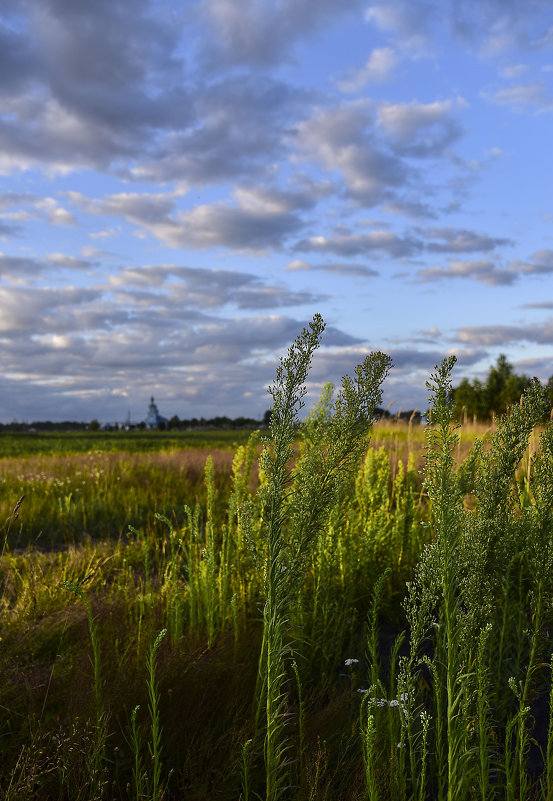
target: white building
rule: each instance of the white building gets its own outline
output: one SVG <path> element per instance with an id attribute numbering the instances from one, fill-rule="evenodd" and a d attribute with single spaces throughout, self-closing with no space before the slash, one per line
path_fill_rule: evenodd
<path id="1" fill-rule="evenodd" d="M 145 421 L 146 427 L 150 429 L 157 429 L 161 426 L 166 427 L 168 422 L 167 418 L 160 415 L 157 406 L 154 401 L 153 395 L 150 399 L 150 404 L 148 408 L 148 412 Z"/>

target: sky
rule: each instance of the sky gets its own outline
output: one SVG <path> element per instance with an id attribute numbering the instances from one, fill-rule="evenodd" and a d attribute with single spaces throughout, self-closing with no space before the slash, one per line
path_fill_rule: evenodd
<path id="1" fill-rule="evenodd" d="M 385 350 L 395 363 L 384 386 L 384 403 L 394 411 L 427 407 L 426 379 L 445 354 L 459 357 L 452 381 L 483 376 L 503 352 L 519 372 L 546 380 L 553 372 L 553 4 L 548 0 L 252 0 L 3 0 L 0 10 L 0 420 L 142 420 L 152 394 L 165 417 L 260 416 L 272 405 L 267 392 L 279 358 L 315 312 L 323 315 L 327 325 L 308 383 L 312 400 L 327 380 L 336 383 L 372 350 Z"/>

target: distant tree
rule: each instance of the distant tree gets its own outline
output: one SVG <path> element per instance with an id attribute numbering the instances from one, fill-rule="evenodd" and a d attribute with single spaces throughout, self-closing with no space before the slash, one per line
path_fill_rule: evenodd
<path id="1" fill-rule="evenodd" d="M 519 376 L 514 373 L 513 366 L 509 363 L 504 353 L 499 355 L 496 366 L 490 369 L 485 387 L 489 416 L 493 413 L 497 415 L 505 413 L 509 406 L 519 401 L 522 394 L 530 383 L 530 379 L 525 375 Z"/>
<path id="2" fill-rule="evenodd" d="M 228 417 L 224 416 L 217 416 L 207 421 L 206 420 L 207 424 L 213 426 L 217 428 L 226 428 L 230 427 L 232 421 Z"/>
<path id="3" fill-rule="evenodd" d="M 168 429 L 177 429 L 181 427 L 181 422 L 178 416 L 179 415 L 174 415 L 169 419 L 168 424 Z"/>
<path id="4" fill-rule="evenodd" d="M 553 374 L 548 380 L 546 386 L 546 390 L 552 405 L 553 407 Z"/>
<path id="5" fill-rule="evenodd" d="M 100 427 L 99 421 L 95 418 L 90 421 L 88 428 L 91 431 L 97 431 L 101 428 Z"/>
<path id="6" fill-rule="evenodd" d="M 517 375 L 504 354 L 499 355 L 496 365 L 491 367 L 485 382 L 475 379 L 471 383 L 466 377 L 462 380 L 458 387 L 454 389 L 454 397 L 456 405 L 458 418 L 461 419 L 465 416 L 482 420 L 488 420 L 495 416 L 504 414 L 511 405 L 519 402 L 521 396 L 531 383 L 530 378 L 525 375 Z"/>
<path id="7" fill-rule="evenodd" d="M 231 421 L 234 428 L 242 428 L 248 426 L 255 425 L 257 421 L 256 421 L 251 418 L 240 416 Z"/>
<path id="8" fill-rule="evenodd" d="M 477 389 L 467 378 L 463 378 L 459 386 L 455 389 L 454 394 L 458 417 L 461 418 L 467 417 L 472 418 L 477 415 L 478 402 Z"/>

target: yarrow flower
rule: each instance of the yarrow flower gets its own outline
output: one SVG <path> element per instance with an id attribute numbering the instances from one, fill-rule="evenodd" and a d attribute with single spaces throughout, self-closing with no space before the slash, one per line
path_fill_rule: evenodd
<path id="1" fill-rule="evenodd" d="M 386 699 L 383 698 L 377 699 L 372 698 L 371 702 L 372 706 L 376 704 L 377 707 L 382 707 L 387 706 L 388 703 Z M 362 694 L 366 694 L 370 692 L 370 690 L 368 689 L 357 689 L 357 692 Z"/>
<path id="2" fill-rule="evenodd" d="M 359 663 L 359 660 L 355 658 L 349 658 L 345 660 L 345 666 L 351 666 L 352 664 Z"/>

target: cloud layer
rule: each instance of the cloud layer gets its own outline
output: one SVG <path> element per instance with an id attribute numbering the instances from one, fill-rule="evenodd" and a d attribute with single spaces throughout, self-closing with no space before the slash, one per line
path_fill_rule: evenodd
<path id="1" fill-rule="evenodd" d="M 324 345 L 314 364 L 313 388 L 349 369 L 372 347 L 388 349 L 397 364 L 388 390 L 410 406 L 425 404 L 424 373 L 452 348 L 459 350 L 461 370 L 481 369 L 506 346 L 522 361 L 534 359 L 545 373 L 551 337 L 549 280 L 553 271 L 550 198 L 544 184 L 550 146 L 549 116 L 553 105 L 553 25 L 547 0 L 519 4 L 511 0 L 393 0 L 366 4 L 356 0 L 204 0 L 179 6 L 148 0 L 125 3 L 6 0 L 0 12 L 0 293 L 1 385 L 0 418 L 125 418 L 129 405 L 138 416 L 152 392 L 166 411 L 182 415 L 263 414 L 277 358 L 316 310 L 329 319 Z"/>

